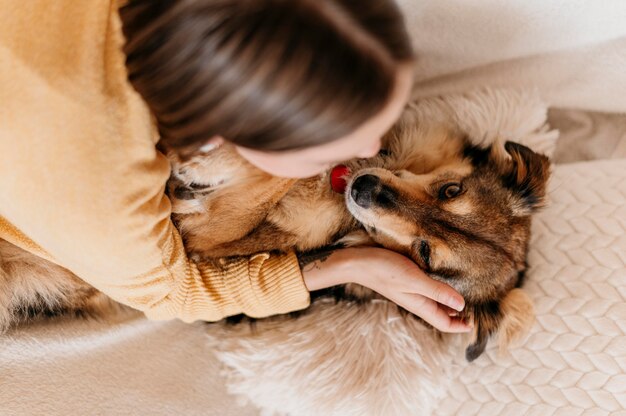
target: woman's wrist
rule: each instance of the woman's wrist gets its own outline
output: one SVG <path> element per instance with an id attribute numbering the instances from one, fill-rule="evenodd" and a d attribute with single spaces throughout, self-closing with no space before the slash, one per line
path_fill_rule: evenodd
<path id="1" fill-rule="evenodd" d="M 360 274 L 358 265 L 363 263 L 363 253 L 356 252 L 363 249 L 355 248 L 334 248 L 330 248 L 312 251 L 306 253 L 298 254 L 301 269 L 305 284 L 309 291 L 314 291 L 338 285 L 356 281 L 356 279 Z"/>
<path id="2" fill-rule="evenodd" d="M 348 256 L 346 256 L 346 251 L 350 252 L 353 249 L 347 248 L 340 248 L 330 247 L 328 248 L 298 254 L 298 260 L 304 281 L 304 283 L 309 291 L 314 291 L 346 283 L 348 274 L 347 271 Z"/>

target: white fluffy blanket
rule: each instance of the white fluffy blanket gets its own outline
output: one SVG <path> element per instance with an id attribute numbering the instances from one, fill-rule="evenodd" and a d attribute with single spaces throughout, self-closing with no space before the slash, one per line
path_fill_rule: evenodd
<path id="1" fill-rule="evenodd" d="M 626 407 L 626 250 L 625 159 L 555 166 L 551 206 L 535 222 L 536 235 L 531 255 L 533 271 L 527 287 L 536 302 L 539 317 L 530 339 L 509 357 L 499 358 L 491 351 L 468 368 L 461 362 L 454 365 L 450 395 L 438 405 L 437 414 L 523 414 L 550 415 L 610 414 Z M 550 105 L 591 110 L 626 112 L 626 2 L 619 0 L 521 0 L 517 1 L 401 0 L 417 45 L 419 59 L 417 94 L 426 95 L 459 90 L 484 84 L 538 89 Z M 254 407 L 237 407 L 233 398 L 227 395 L 218 364 L 207 345 L 204 325 L 186 325 L 176 322 L 149 322 L 135 315 L 104 322 L 61 320 L 14 331 L 0 338 L 0 415 L 133 414 L 258 415 Z M 588 147 L 598 154 L 601 134 L 615 130 L 593 126 L 579 135 L 590 143 Z M 567 127 L 576 130 L 576 122 Z"/>

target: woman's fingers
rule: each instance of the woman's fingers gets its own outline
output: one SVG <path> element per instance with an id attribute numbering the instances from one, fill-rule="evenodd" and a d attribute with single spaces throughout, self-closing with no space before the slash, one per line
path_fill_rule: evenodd
<path id="1" fill-rule="evenodd" d="M 448 315 L 452 317 L 459 316 L 459 312 L 447 306 L 440 304 L 439 303 L 439 307 L 445 311 Z"/>
<path id="2" fill-rule="evenodd" d="M 398 304 L 421 318 L 437 329 L 443 332 L 456 333 L 468 332 L 473 328 L 459 318 L 453 316 L 449 316 L 447 310 L 442 307 L 432 300 L 419 294 L 411 293 L 403 293 L 395 300 Z"/>
<path id="3" fill-rule="evenodd" d="M 417 265 L 413 265 L 405 271 L 406 279 L 410 279 L 409 283 L 410 289 L 406 292 L 413 292 L 424 296 L 431 299 L 440 304 L 445 305 L 457 311 L 462 311 L 465 305 L 465 302 L 462 296 L 447 284 L 435 280 L 426 275 Z"/>
<path id="4" fill-rule="evenodd" d="M 349 249 L 339 250 L 336 258 L 342 258 L 351 267 L 343 268 L 344 272 L 349 270 L 351 277 L 343 282 L 354 281 L 377 292 L 421 318 L 442 332 L 467 332 L 472 328 L 455 315 L 454 311 L 463 311 L 465 304 L 463 297 L 450 286 L 429 277 L 410 259 L 400 254 L 385 249 L 375 248 L 361 248 Z M 358 280 L 354 280 L 354 275 L 359 276 Z"/>

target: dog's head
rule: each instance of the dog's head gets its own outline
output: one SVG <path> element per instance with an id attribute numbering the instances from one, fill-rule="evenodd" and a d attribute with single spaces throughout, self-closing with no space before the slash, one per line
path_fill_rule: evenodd
<path id="1" fill-rule="evenodd" d="M 411 258 L 432 277 L 448 284 L 461 293 L 466 300 L 466 318 L 474 321 L 476 340 L 466 349 L 466 358 L 471 361 L 483 352 L 490 334 L 499 328 L 504 344 L 532 323 L 532 305 L 523 292 L 514 289 L 520 285 L 526 266 L 526 257 L 530 233 L 530 215 L 543 205 L 549 173 L 549 159 L 517 143 L 507 142 L 503 148 L 495 145 L 484 149 L 471 145 L 468 140 L 460 140 L 455 149 L 448 148 L 447 154 L 434 169 L 424 172 L 424 166 L 409 163 L 400 170 L 393 171 L 386 167 L 357 170 L 349 181 L 345 196 L 348 209 L 363 225 L 374 240 L 385 247 L 404 253 Z"/>

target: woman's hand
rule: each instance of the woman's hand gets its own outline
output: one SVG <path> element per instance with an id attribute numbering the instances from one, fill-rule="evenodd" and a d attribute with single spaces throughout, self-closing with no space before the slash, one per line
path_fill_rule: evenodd
<path id="1" fill-rule="evenodd" d="M 427 276 L 415 263 L 408 258 L 395 252 L 381 248 L 369 247 L 349 248 L 310 253 L 300 256 L 300 260 L 305 284 L 310 291 L 317 290 L 341 284 L 352 282 L 368 287 L 421 318 L 439 330 L 445 332 L 467 332 L 472 328 L 460 319 L 450 310 L 461 311 L 464 307 L 464 299 L 452 288 Z"/>

